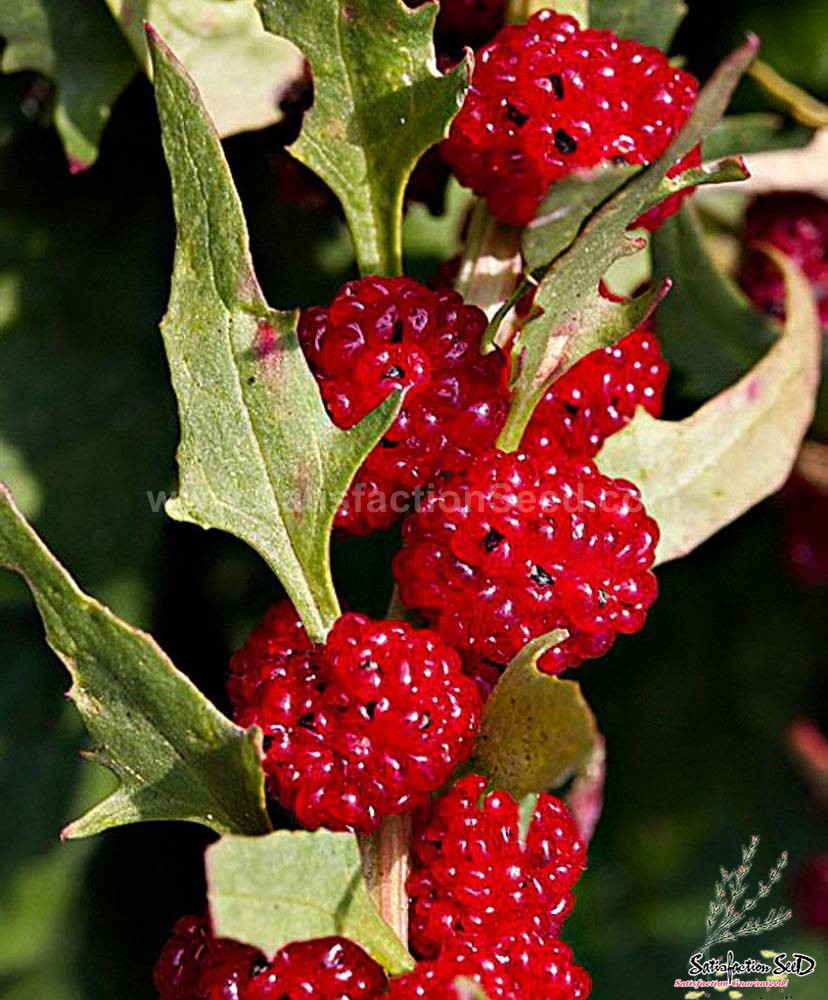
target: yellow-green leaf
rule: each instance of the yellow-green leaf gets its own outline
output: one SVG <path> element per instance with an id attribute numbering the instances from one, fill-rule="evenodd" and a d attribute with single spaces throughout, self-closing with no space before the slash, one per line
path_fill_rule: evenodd
<path id="1" fill-rule="evenodd" d="M 225 837 L 207 851 L 206 862 L 210 910 L 216 934 L 254 946 L 271 956 L 289 942 L 328 936 L 346 936 L 358 944 L 394 975 L 413 969 L 414 962 L 391 928 L 382 920 L 363 879 L 358 841 L 353 835 L 322 830 L 313 833 L 281 831 L 262 838 Z"/>
<path id="2" fill-rule="evenodd" d="M 485 706 L 482 725 L 472 769 L 485 775 L 493 787 L 507 791 L 515 799 L 554 788 L 587 766 L 597 737 L 595 720 L 578 684 L 542 673 L 536 665 L 540 656 L 564 637 L 565 633 L 557 631 L 533 640 L 515 657 L 500 679 Z"/>
<path id="3" fill-rule="evenodd" d="M 784 334 L 749 372 L 682 422 L 659 421 L 641 408 L 628 426 L 607 441 L 597 459 L 602 472 L 633 480 L 640 488 L 647 511 L 658 521 L 662 533 L 656 556 L 660 563 L 682 556 L 780 487 L 786 481 L 814 412 L 820 372 L 821 329 L 813 294 L 805 276 L 780 253 L 768 250 L 785 275 L 787 290 L 787 317 Z"/>
<path id="4" fill-rule="evenodd" d="M 162 330 L 179 408 L 182 438 L 179 450 L 180 493 L 166 508 L 172 517 L 232 533 L 256 549 L 278 575 L 312 637 L 320 642 L 339 613 L 329 567 L 329 539 L 335 512 L 361 462 L 393 420 L 400 400 L 392 396 L 350 431 L 339 430 L 329 418 L 295 335 L 295 315 L 269 309 L 252 268 L 244 215 L 218 138 L 193 84 L 164 43 L 151 32 L 157 100 L 165 151 L 172 178 L 177 236 L 170 302 Z"/>

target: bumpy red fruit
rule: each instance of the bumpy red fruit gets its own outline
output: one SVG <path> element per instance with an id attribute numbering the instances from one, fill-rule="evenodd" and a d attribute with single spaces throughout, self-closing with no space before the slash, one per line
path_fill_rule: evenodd
<path id="1" fill-rule="evenodd" d="M 346 613 L 336 622 L 324 646 L 313 646 L 288 604 L 275 605 L 233 659 L 229 691 L 239 723 L 260 726 L 265 736 L 265 769 L 272 793 L 287 808 L 293 810 L 303 827 L 372 832 L 385 816 L 406 812 L 424 803 L 470 755 L 480 719 L 480 698 L 472 681 L 464 675 L 458 654 L 433 633 L 395 621 L 375 621 L 361 614 Z"/>
<path id="2" fill-rule="evenodd" d="M 293 943 L 281 949 L 270 963 L 257 949 L 228 940 L 215 938 L 206 918 L 186 917 L 179 920 L 155 967 L 154 979 L 160 1000 L 300 1000 L 310 996 L 323 1000 L 371 1000 L 385 994 L 386 978 L 382 968 L 355 944 L 346 939 L 333 937 Z"/>
<path id="3" fill-rule="evenodd" d="M 523 439 L 525 449 L 541 448 L 564 452 L 568 455 L 591 457 L 597 454 L 606 439 L 621 429 L 631 420 L 640 405 L 654 416 L 661 416 L 669 368 L 654 332 L 654 323 L 647 322 L 612 346 L 590 353 L 568 371 L 549 388 L 536 408 Z"/>
<path id="4" fill-rule="evenodd" d="M 551 795 L 540 795 L 525 836 L 521 835 L 518 805 L 507 793 L 497 792 L 484 797 L 486 779 L 470 774 L 434 805 L 428 819 L 417 828 L 413 843 L 413 868 L 407 884 L 411 903 L 411 947 L 419 957 L 433 959 L 455 938 L 472 935 L 505 933 L 517 927 L 555 937 L 572 907 L 572 888 L 585 867 L 585 849 L 577 827 L 565 804 Z"/>
<path id="5" fill-rule="evenodd" d="M 408 387 L 408 392 L 397 420 L 364 462 L 335 522 L 339 528 L 358 535 L 390 525 L 404 512 L 414 491 L 425 488 L 444 474 L 453 473 L 468 462 L 473 449 L 491 446 L 508 407 L 507 364 L 501 352 L 480 355 L 481 338 L 488 322 L 482 310 L 464 304 L 460 296 L 449 290 L 431 290 L 408 278 L 369 277 L 345 285 L 328 309 L 314 307 L 303 312 L 298 335 L 332 418 L 339 427 L 350 428 L 386 398 L 393 389 Z"/>
<path id="6" fill-rule="evenodd" d="M 561 942 L 530 930 L 515 931 L 494 937 L 456 939 L 435 961 L 420 962 L 413 973 L 392 981 L 388 1000 L 461 1000 L 455 984 L 459 977 L 477 983 L 489 1000 L 584 1000 L 590 995 L 591 981 L 586 971 L 574 963 L 571 949 Z"/>
<path id="7" fill-rule="evenodd" d="M 492 451 L 479 455 L 472 467 L 405 521 L 403 549 L 396 555 L 394 567 L 402 598 L 409 607 L 419 609 L 447 642 L 465 653 L 467 668 L 475 674 L 480 663 L 504 667 L 531 639 L 560 627 L 570 636 L 540 658 L 540 668 L 552 674 L 606 652 L 619 633 L 638 632 L 658 591 L 652 570 L 659 528 L 645 511 L 636 488 L 627 481 L 606 477 L 590 462 L 537 453 L 506 453 Z"/>
<path id="8" fill-rule="evenodd" d="M 741 286 L 757 308 L 779 318 L 785 316 L 785 285 L 783 276 L 769 258 L 755 244 L 770 244 L 785 253 L 801 268 L 810 282 L 816 296 L 823 325 L 828 325 L 828 202 L 816 196 L 802 193 L 780 192 L 758 197 L 749 207 L 745 217 L 743 239 L 745 250 L 740 276 Z"/>
<path id="9" fill-rule="evenodd" d="M 526 24 L 505 26 L 477 57 L 470 88 L 442 149 L 461 183 L 486 198 L 493 214 L 507 223 L 522 225 L 531 221 L 550 184 L 579 169 L 590 168 L 606 162 L 649 164 L 663 153 L 685 123 L 694 105 L 699 84 L 692 75 L 671 66 L 663 52 L 631 40 L 621 40 L 609 31 L 580 29 L 574 18 L 546 10 L 533 15 Z"/>

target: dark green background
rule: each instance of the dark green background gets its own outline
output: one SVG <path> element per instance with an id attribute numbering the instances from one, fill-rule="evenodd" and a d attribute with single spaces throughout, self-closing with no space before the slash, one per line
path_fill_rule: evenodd
<path id="1" fill-rule="evenodd" d="M 146 494 L 173 488 L 176 418 L 157 326 L 164 307 L 171 264 L 172 226 L 169 191 L 150 86 L 137 79 L 117 103 L 96 167 L 70 178 L 57 137 L 47 124 L 50 97 L 31 73 L 0 78 L 0 467 L 49 543 L 85 587 L 131 620 L 150 628 L 179 665 L 221 706 L 228 655 L 277 591 L 257 558 L 231 539 L 172 522 L 151 510 Z M 786 726 L 800 713 L 825 718 L 826 621 L 824 592 L 803 590 L 789 577 L 783 551 L 783 505 L 774 499 L 679 564 L 660 571 L 662 593 L 646 630 L 579 674 L 610 746 L 606 806 L 567 936 L 596 980 L 596 1000 L 682 996 L 671 987 L 703 933 L 704 914 L 719 864 L 728 867 L 753 832 L 763 836 L 756 874 L 787 847 L 793 860 L 779 896 L 789 896 L 797 867 L 826 843 L 826 833 L 785 750 Z M 23 590 L 4 575 L 0 580 L 0 996 L 5 1000 L 134 1000 L 151 997 L 150 967 L 175 917 L 204 906 L 200 854 L 210 836 L 199 828 L 171 824 L 118 829 L 93 842 L 59 845 L 58 832 L 108 780 L 76 757 L 84 736 L 62 694 L 68 679 L 43 645 L 39 625 Z M 257 267 L 274 306 L 324 302 L 352 269 L 347 237 L 333 214 L 298 209 L 274 197 L 276 136 L 263 133 L 232 139 L 226 144 L 250 219 Z M 703 75 L 749 25 L 764 35 L 766 59 L 820 95 L 828 95 L 828 6 L 820 0 L 695 2 L 675 48 Z M 354 605 L 379 613 L 389 586 L 387 560 L 393 539 L 345 545 L 335 559 L 341 588 Z M 811 951 L 821 946 L 796 923 L 760 946 Z M 823 967 L 785 993 L 800 1000 L 828 995 Z M 413 272 L 424 277 L 440 262 L 421 251 L 408 259 Z M 758 106 L 749 86 L 739 97 L 744 109 Z"/>

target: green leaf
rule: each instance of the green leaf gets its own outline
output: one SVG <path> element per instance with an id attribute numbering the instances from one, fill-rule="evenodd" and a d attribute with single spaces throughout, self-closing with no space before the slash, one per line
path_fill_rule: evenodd
<path id="1" fill-rule="evenodd" d="M 138 4 L 128 0 L 105 0 L 147 72 L 151 70 L 151 60 L 143 27 L 143 21 L 150 22 L 176 53 L 198 87 L 206 107 L 220 135 L 225 136 L 278 123 L 284 115 L 279 100 L 287 88 L 303 74 L 303 61 L 295 46 L 264 31 L 253 0 L 146 0 Z"/>
<path id="2" fill-rule="evenodd" d="M 243 212 L 217 135 L 190 80 L 160 38 L 151 34 L 157 98 L 165 150 L 172 177 L 177 236 L 171 298 L 162 329 L 179 408 L 182 436 L 179 452 L 180 494 L 166 507 L 173 518 L 227 531 L 254 547 L 278 575 L 313 638 L 320 642 L 339 613 L 329 567 L 329 538 L 335 512 L 363 458 L 384 433 L 398 411 L 399 395 L 392 396 L 350 431 L 341 431 L 330 421 L 295 335 L 295 314 L 272 311 L 266 303 L 253 270 Z"/>
<path id="3" fill-rule="evenodd" d="M 778 336 L 778 328 L 769 318 L 754 309 L 738 287 L 717 267 L 706 246 L 696 212 L 691 206 L 685 206 L 653 235 L 653 274 L 658 277 L 669 275 L 674 279 L 674 289 L 658 310 L 658 336 L 678 378 L 682 394 L 696 400 L 707 399 L 737 379 L 757 361 Z"/>
<path id="4" fill-rule="evenodd" d="M 8 490 L 0 485 L 0 565 L 19 574 L 29 586 L 45 626 L 47 642 L 68 669 L 74 681 L 70 693 L 96 745 L 88 756 L 113 772 L 121 784 L 114 793 L 64 830 L 65 838 L 89 836 L 115 826 L 147 820 L 191 820 L 221 832 L 261 833 L 268 828 L 258 734 L 241 730 L 219 713 L 175 667 L 150 637 L 120 620 L 102 605 L 82 593 L 19 513 Z"/>
<path id="5" fill-rule="evenodd" d="M 88 167 L 97 157 L 99 140 L 115 99 L 136 71 L 135 61 L 112 19 L 100 0 L 16 0 L 0 5 L 0 34 L 6 41 L 1 64 L 4 74 L 26 69 L 36 70 L 54 80 L 57 87 L 55 123 L 63 141 L 73 172 Z"/>
<path id="6" fill-rule="evenodd" d="M 592 27 L 612 30 L 620 36 L 637 38 L 644 43 L 668 50 L 674 36 L 688 9 L 684 0 L 590 0 L 590 23 Z"/>
<path id="7" fill-rule="evenodd" d="M 225 837 L 207 851 L 206 862 L 210 911 L 216 934 L 254 946 L 270 957 L 287 943 L 327 936 L 346 936 L 358 944 L 394 975 L 412 970 L 413 960 L 389 926 L 381 918 L 364 882 L 357 839 L 352 835 L 321 830 L 312 833 L 280 831 L 261 838 Z"/>
<path id="8" fill-rule="evenodd" d="M 699 95 L 693 115 L 662 157 L 624 186 L 591 217 L 570 247 L 552 263 L 541 283 L 534 303 L 540 314 L 525 325 L 513 348 L 512 404 L 498 444 L 508 451 L 517 447 L 534 408 L 550 383 L 590 351 L 616 341 L 641 320 L 641 308 L 632 303 L 612 303 L 599 293 L 599 284 L 610 266 L 621 257 L 640 249 L 642 242 L 628 231 L 628 225 L 658 200 L 666 175 L 672 166 L 698 144 L 724 112 L 738 81 L 757 53 L 758 41 L 751 35 L 743 46 L 725 60 Z M 640 305 L 652 306 L 652 301 Z"/>
<path id="9" fill-rule="evenodd" d="M 319 175 L 339 197 L 347 218 L 362 273 L 400 273 L 403 192 L 407 180 L 422 152 L 444 137 L 462 99 L 470 68 L 463 62 L 444 77 L 437 69 L 432 37 L 437 8 L 433 3 L 411 11 L 396 0 L 267 0 L 257 0 L 266 29 L 291 40 L 309 60 L 315 80 L 314 105 L 305 118 L 301 135 L 289 151 Z"/>
<path id="10" fill-rule="evenodd" d="M 732 155 L 755 153 L 771 150 L 804 148 L 813 137 L 813 130 L 801 125 L 789 126 L 784 116 L 771 113 L 759 112 L 726 116 L 713 127 L 703 143 L 703 151 L 705 159 L 719 158 Z"/>
<path id="11" fill-rule="evenodd" d="M 557 787 L 588 764 L 597 735 L 595 720 L 577 683 L 542 673 L 537 666 L 538 659 L 566 635 L 558 631 L 534 639 L 515 657 L 500 679 L 486 705 L 472 769 L 485 775 L 493 787 L 507 791 L 516 799 Z"/>
<path id="12" fill-rule="evenodd" d="M 821 328 L 809 281 L 778 251 L 767 250 L 784 273 L 788 289 L 786 332 L 748 374 L 681 422 L 656 420 L 641 408 L 626 429 L 609 439 L 597 458 L 600 469 L 608 475 L 632 479 L 639 487 L 647 510 L 659 523 L 661 536 L 656 559 L 662 563 L 685 554 L 780 487 L 787 479 L 814 412 L 820 369 Z"/>
<path id="13" fill-rule="evenodd" d="M 523 250 L 527 268 L 532 271 L 545 267 L 571 245 L 587 218 L 604 202 L 641 169 L 633 167 L 610 167 L 591 178 L 571 177 L 552 187 L 536 218 L 524 231 Z M 686 188 L 744 180 L 749 175 L 740 157 L 729 157 L 698 167 L 690 168 L 674 178 L 664 177 L 656 191 L 645 203 L 645 211 Z"/>

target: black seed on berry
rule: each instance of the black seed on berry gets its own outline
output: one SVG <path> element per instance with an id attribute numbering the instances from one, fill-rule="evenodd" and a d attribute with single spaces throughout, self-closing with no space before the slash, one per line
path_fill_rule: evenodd
<path id="1" fill-rule="evenodd" d="M 494 551 L 505 536 L 494 529 L 490 529 L 484 538 L 483 543 L 486 552 L 490 553 Z"/>
<path id="2" fill-rule="evenodd" d="M 515 106 L 508 102 L 507 107 L 506 117 L 512 122 L 519 127 L 522 127 L 528 120 L 529 116 L 519 111 Z"/>
<path id="3" fill-rule="evenodd" d="M 557 129 L 554 134 L 554 142 L 558 151 L 563 154 L 572 154 L 577 151 L 578 145 L 577 140 L 563 129 Z"/>
<path id="4" fill-rule="evenodd" d="M 387 449 L 391 449 L 399 447 L 399 442 L 393 441 L 389 439 L 384 437 L 379 441 L 380 447 Z"/>
<path id="5" fill-rule="evenodd" d="M 360 663 L 360 669 L 365 671 L 378 672 L 380 671 L 380 667 L 375 661 L 371 660 L 365 660 Z"/>
<path id="6" fill-rule="evenodd" d="M 564 85 L 563 78 L 558 74 L 550 74 L 549 79 L 556 97 L 560 100 L 562 100 L 564 96 Z"/>
<path id="7" fill-rule="evenodd" d="M 268 736 L 264 736 L 262 745 L 264 753 L 267 753 L 272 746 L 274 742 L 274 737 Z"/>
<path id="8" fill-rule="evenodd" d="M 397 365 L 394 365 L 385 372 L 384 378 L 389 379 L 401 379 L 405 377 L 405 372 L 403 368 Z"/>
<path id="9" fill-rule="evenodd" d="M 568 401 L 564 401 L 563 406 L 568 415 L 574 417 L 578 415 L 579 411 L 579 407 L 575 404 Z"/>
<path id="10" fill-rule="evenodd" d="M 269 964 L 261 959 L 255 959 L 251 965 L 249 972 L 250 977 L 253 978 L 265 972 L 269 969 Z"/>
<path id="11" fill-rule="evenodd" d="M 402 320 L 398 319 L 394 324 L 391 338 L 391 342 L 397 344 L 401 342 L 403 337 L 404 327 Z"/>
<path id="12" fill-rule="evenodd" d="M 313 729 L 314 727 L 315 718 L 314 713 L 308 712 L 300 717 L 297 724 L 302 727 L 308 729 Z"/>
<path id="13" fill-rule="evenodd" d="M 605 589 L 600 588 L 597 592 L 597 603 L 599 608 L 605 607 L 609 600 L 609 595 Z"/>
<path id="14" fill-rule="evenodd" d="M 419 726 L 420 730 L 425 730 L 429 728 L 431 724 L 431 715 L 427 712 L 423 712 L 421 718 Z"/>
<path id="15" fill-rule="evenodd" d="M 375 701 L 370 701 L 365 706 L 365 713 L 369 719 L 369 720 L 373 720 L 374 718 L 378 703 Z"/>
<path id="16" fill-rule="evenodd" d="M 545 570 L 540 565 L 535 565 L 531 571 L 530 575 L 533 580 L 542 586 L 552 586 L 554 583 L 554 578 Z"/>

